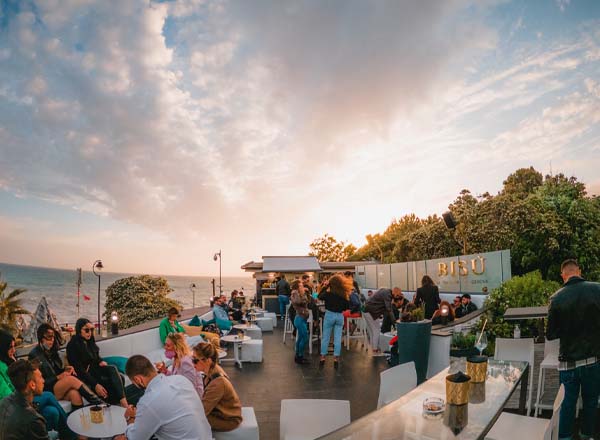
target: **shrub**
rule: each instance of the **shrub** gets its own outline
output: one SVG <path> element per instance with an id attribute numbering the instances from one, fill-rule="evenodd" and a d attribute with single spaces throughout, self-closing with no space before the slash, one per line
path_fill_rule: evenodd
<path id="1" fill-rule="evenodd" d="M 169 308 L 174 307 L 181 308 L 180 302 L 166 297 L 173 291 L 165 278 L 146 275 L 140 275 L 121 279 L 116 281 L 106 289 L 106 300 L 104 316 L 108 319 L 112 311 L 116 311 L 119 316 L 119 328 L 127 328 L 165 316 Z"/>
<path id="2" fill-rule="evenodd" d="M 452 339 L 451 345 L 453 349 L 469 349 L 474 347 L 476 340 L 477 336 L 472 333 L 464 334 L 461 332 L 457 332 L 453 334 Z"/>
<path id="3" fill-rule="evenodd" d="M 489 345 L 485 352 L 493 355 L 495 345 L 494 341 L 498 337 L 508 338 L 513 337 L 514 325 L 519 324 L 521 331 L 521 337 L 534 337 L 538 335 L 539 320 L 504 321 L 503 316 L 507 308 L 543 306 L 549 304 L 549 297 L 560 287 L 559 283 L 542 279 L 541 271 L 534 271 L 521 276 L 516 276 L 505 282 L 498 288 L 493 290 L 485 301 L 484 306 L 486 310 L 484 316 L 488 321 L 486 327 Z M 480 330 L 485 319 L 480 319 L 478 329 Z"/>

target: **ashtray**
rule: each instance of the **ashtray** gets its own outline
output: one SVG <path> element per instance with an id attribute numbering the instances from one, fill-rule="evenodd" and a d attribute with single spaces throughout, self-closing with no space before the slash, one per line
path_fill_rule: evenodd
<path id="1" fill-rule="evenodd" d="M 436 419 L 441 418 L 444 412 L 445 408 L 445 402 L 443 399 L 435 397 L 428 397 L 423 402 L 423 417 L 430 419 Z"/>

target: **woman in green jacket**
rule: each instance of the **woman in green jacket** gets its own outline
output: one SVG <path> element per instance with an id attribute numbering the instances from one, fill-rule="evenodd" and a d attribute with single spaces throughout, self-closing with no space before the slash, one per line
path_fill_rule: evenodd
<path id="1" fill-rule="evenodd" d="M 165 344 L 165 341 L 168 335 L 174 333 L 185 333 L 184 329 L 177 320 L 179 313 L 175 307 L 171 307 L 168 312 L 168 317 L 163 319 L 160 324 L 159 329 L 160 338 L 163 345 Z"/>

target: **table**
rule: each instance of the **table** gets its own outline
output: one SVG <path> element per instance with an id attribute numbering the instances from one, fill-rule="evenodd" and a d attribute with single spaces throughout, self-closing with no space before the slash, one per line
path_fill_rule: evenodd
<path id="1" fill-rule="evenodd" d="M 548 306 L 542 306 L 540 307 L 530 307 L 514 308 L 510 308 L 506 310 L 503 316 L 504 320 L 514 320 L 537 319 L 542 319 L 547 317 L 548 311 Z"/>
<path id="2" fill-rule="evenodd" d="M 261 330 L 259 329 L 261 328 L 254 324 L 249 326 L 246 324 L 237 324 L 232 327 L 243 331 L 250 330 Z"/>
<path id="3" fill-rule="evenodd" d="M 243 342 L 251 339 L 250 337 L 244 336 L 243 338 L 236 335 L 227 335 L 222 337 L 221 336 L 221 341 L 233 343 L 234 347 L 234 359 L 221 359 L 221 362 L 226 361 L 232 361 L 236 363 L 242 369 L 242 363 L 239 355 L 239 351 Z"/>
<path id="4" fill-rule="evenodd" d="M 447 374 L 466 369 L 465 360 L 453 364 L 397 400 L 321 438 L 329 440 L 358 440 L 362 439 L 379 440 L 395 439 L 402 440 L 414 439 L 441 440 L 476 440 L 483 439 L 501 413 L 504 406 L 517 386 L 521 382 L 520 404 L 523 410 L 527 394 L 527 382 L 529 367 L 527 362 L 488 360 L 488 378 L 484 384 L 485 390 L 485 399 L 480 403 L 468 403 L 468 424 L 456 435 L 443 423 L 443 419 L 429 420 L 422 417 L 422 403 L 426 397 L 439 397 L 446 400 L 445 387 L 445 378 Z"/>
<path id="5" fill-rule="evenodd" d="M 125 408 L 116 405 L 112 405 L 104 409 L 104 421 L 100 424 L 92 423 L 90 419 L 89 406 L 77 410 L 68 415 L 67 424 L 70 429 L 77 434 L 91 438 L 111 438 L 116 435 L 122 434 L 126 431 L 127 424 L 124 416 L 125 412 Z M 82 423 L 82 412 L 88 421 L 86 423 Z"/>

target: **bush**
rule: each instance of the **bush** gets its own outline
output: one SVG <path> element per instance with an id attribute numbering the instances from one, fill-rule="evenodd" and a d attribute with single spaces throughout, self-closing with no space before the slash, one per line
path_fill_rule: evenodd
<path id="1" fill-rule="evenodd" d="M 108 318 L 113 310 L 119 314 L 119 328 L 127 328 L 155 319 L 166 316 L 168 309 L 172 307 L 181 308 L 180 302 L 166 297 L 173 291 L 165 278 L 146 275 L 140 275 L 121 279 L 116 281 L 106 289 L 106 300 L 104 317 Z"/>
<path id="2" fill-rule="evenodd" d="M 484 316 L 488 321 L 486 327 L 488 334 L 488 347 L 485 352 L 493 355 L 495 345 L 494 341 L 498 337 L 506 338 L 513 337 L 514 325 L 519 324 L 521 331 L 521 337 L 534 337 L 538 335 L 539 320 L 504 321 L 503 316 L 507 308 L 543 306 L 549 304 L 549 297 L 560 287 L 559 283 L 542 279 L 541 271 L 534 271 L 521 276 L 516 276 L 505 282 L 498 288 L 493 290 L 484 303 L 486 310 Z M 480 319 L 478 326 L 479 331 L 485 319 Z"/>

